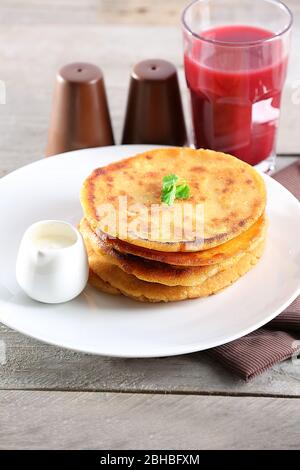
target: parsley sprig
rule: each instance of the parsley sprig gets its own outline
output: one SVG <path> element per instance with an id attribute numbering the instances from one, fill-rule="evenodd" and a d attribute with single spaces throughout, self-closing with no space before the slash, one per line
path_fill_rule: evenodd
<path id="1" fill-rule="evenodd" d="M 177 175 L 173 174 L 169 174 L 163 178 L 162 183 L 161 201 L 165 203 L 170 206 L 174 203 L 175 199 L 188 199 L 190 195 L 190 188 L 185 179 L 180 179 Z"/>

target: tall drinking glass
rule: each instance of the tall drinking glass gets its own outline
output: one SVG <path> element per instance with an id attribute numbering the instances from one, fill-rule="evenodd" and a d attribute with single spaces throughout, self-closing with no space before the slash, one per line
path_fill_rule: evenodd
<path id="1" fill-rule="evenodd" d="M 258 165 L 264 171 L 268 172 L 274 168 L 276 152 L 276 139 L 280 110 L 281 95 L 286 75 L 292 20 L 292 14 L 284 4 L 276 0 L 195 0 L 184 11 L 182 17 L 184 40 L 184 56 L 186 79 L 190 91 L 193 126 L 193 144 L 198 148 L 207 148 L 229 153 L 252 165 Z"/>

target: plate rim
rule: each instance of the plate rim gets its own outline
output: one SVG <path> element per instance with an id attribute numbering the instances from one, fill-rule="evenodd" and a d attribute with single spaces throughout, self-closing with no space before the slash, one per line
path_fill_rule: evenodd
<path id="1" fill-rule="evenodd" d="M 170 350 L 164 353 L 152 351 L 150 354 L 141 354 L 137 355 L 136 353 L 128 354 L 114 353 L 103 350 L 102 352 L 88 350 L 81 347 L 69 346 L 60 343 L 56 341 L 42 338 L 38 335 L 29 334 L 26 329 L 18 328 L 9 321 L 4 322 L 0 311 L 0 322 L 18 332 L 41 342 L 65 349 L 100 356 L 127 358 L 149 358 L 174 356 L 192 353 L 210 349 L 222 345 L 226 344 L 244 336 L 260 328 L 273 319 L 289 306 L 300 294 L 300 282 L 298 287 L 291 296 L 270 315 L 257 323 L 235 334 L 228 336 L 226 340 L 222 339 L 221 342 L 216 339 L 215 341 L 210 341 L 202 347 L 197 344 L 193 343 L 188 347 L 171 346 Z M 64 156 L 68 157 L 75 154 L 79 155 L 85 152 L 107 149 L 112 149 L 116 151 L 123 148 L 139 149 L 144 148 L 146 152 L 147 149 L 169 147 L 161 145 L 132 144 L 134 145 L 118 145 L 102 147 L 98 147 L 69 151 L 48 158 L 52 159 L 58 159 Z M 297 205 L 300 213 L 300 201 L 284 186 L 279 182 L 273 178 L 260 172 L 265 180 L 276 186 L 280 187 L 280 190 L 286 192 L 293 201 Z M 3 180 L 8 180 L 16 173 L 33 166 L 42 164 L 49 159 L 43 158 L 22 166 L 0 178 L 0 186 Z M 0 299 L 1 309 L 8 302 Z M 121 154 L 120 159 L 124 158 Z"/>
<path id="2" fill-rule="evenodd" d="M 1 312 L 0 315 L 0 323 L 1 323 L 17 332 L 40 342 L 68 350 L 81 353 L 104 357 L 131 359 L 141 359 L 165 357 L 171 357 L 194 353 L 209 350 L 213 348 L 227 344 L 243 337 L 257 330 L 275 318 L 293 302 L 300 294 L 300 285 L 298 289 L 286 302 L 267 318 L 256 324 L 252 327 L 245 329 L 242 333 L 238 333 L 229 337 L 221 342 L 211 343 L 213 344 L 203 347 L 196 346 L 188 347 L 188 349 L 182 348 L 179 352 L 179 346 L 176 347 L 177 351 L 159 352 L 154 352 L 147 354 L 142 354 L 114 353 L 105 351 L 101 352 L 98 352 L 74 346 L 67 346 L 52 340 L 46 340 L 38 336 L 35 336 L 23 330 L 10 325 L 8 321 L 4 323 L 1 317 Z M 0 305 L 4 304 L 0 300 Z M 196 299 L 188 299 L 191 300 L 198 300 Z"/>

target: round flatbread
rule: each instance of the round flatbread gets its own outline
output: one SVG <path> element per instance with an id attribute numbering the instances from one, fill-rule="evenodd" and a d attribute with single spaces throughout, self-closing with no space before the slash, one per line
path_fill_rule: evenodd
<path id="1" fill-rule="evenodd" d="M 216 247 L 201 251 L 195 252 L 160 252 L 156 250 L 151 250 L 128 243 L 115 238 L 111 238 L 106 236 L 98 237 L 94 231 L 90 238 L 95 252 L 106 253 L 114 253 L 115 251 L 125 254 L 129 254 L 150 260 L 171 265 L 185 267 L 206 266 L 223 263 L 235 256 L 248 250 L 257 243 L 266 232 L 267 222 L 264 214 L 260 219 L 247 230 L 235 238 Z M 81 223 L 82 229 L 90 232 L 91 229 L 86 219 L 83 219 Z"/>
<path id="2" fill-rule="evenodd" d="M 108 263 L 103 256 L 102 262 L 97 264 L 97 269 L 90 278 L 90 282 L 93 286 L 102 291 L 107 292 L 107 284 L 124 295 L 138 301 L 147 302 L 161 302 L 178 301 L 182 300 L 209 296 L 227 287 L 236 281 L 254 267 L 259 260 L 263 252 L 265 242 L 261 242 L 252 252 L 247 253 L 235 264 L 211 277 L 199 286 L 189 287 L 178 286 L 174 287 L 166 286 L 156 283 L 149 283 L 141 280 L 132 275 L 126 273 L 118 266 Z M 101 283 L 102 280 L 105 284 Z"/>
<path id="3" fill-rule="evenodd" d="M 120 295 L 123 293 L 117 289 L 112 286 L 107 282 L 104 281 L 98 276 L 90 269 L 89 274 L 89 283 L 102 292 L 109 294 L 116 295 Z"/>
<path id="4" fill-rule="evenodd" d="M 151 261 L 132 255 L 125 254 L 117 251 L 102 243 L 102 249 L 99 249 L 99 240 L 97 236 L 91 229 L 84 218 L 80 224 L 79 229 L 83 236 L 86 247 L 89 254 L 89 260 L 92 271 L 97 272 L 97 265 L 103 263 L 104 259 L 108 263 L 116 265 L 128 274 L 132 274 L 139 279 L 149 282 L 158 283 L 169 286 L 196 286 L 206 281 L 210 277 L 214 275 L 237 262 L 250 247 L 248 245 L 247 250 L 241 251 L 230 258 L 228 258 L 220 263 L 206 266 L 186 267 L 178 267 L 155 261 Z M 263 230 L 258 238 L 251 245 L 252 250 L 264 239 L 265 234 Z"/>
<path id="5" fill-rule="evenodd" d="M 254 168 L 232 156 L 223 153 L 206 150 L 196 150 L 188 148 L 165 148 L 147 152 L 97 169 L 85 180 L 81 192 L 81 201 L 85 215 L 93 230 L 138 246 L 153 250 L 168 252 L 205 250 L 224 243 L 249 229 L 261 216 L 265 210 L 266 196 L 264 181 Z M 163 177 L 174 174 L 190 186 L 190 198 L 183 200 L 177 199 L 171 207 L 160 203 Z M 158 208 L 162 213 L 156 217 Z"/>

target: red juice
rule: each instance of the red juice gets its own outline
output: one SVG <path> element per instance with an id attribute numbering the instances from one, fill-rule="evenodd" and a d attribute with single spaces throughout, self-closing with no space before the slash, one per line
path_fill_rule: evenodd
<path id="1" fill-rule="evenodd" d="M 283 55 L 283 50 L 280 36 L 274 39 L 274 33 L 264 29 L 249 26 L 235 25 L 214 28 L 201 33 L 201 37 L 206 39 L 195 43 L 185 53 L 185 68 L 187 84 L 190 89 L 195 143 L 196 147 L 208 148 L 229 153 L 253 165 L 265 160 L 274 153 L 276 134 L 278 123 L 281 94 L 286 74 L 287 64 L 287 57 Z"/>

